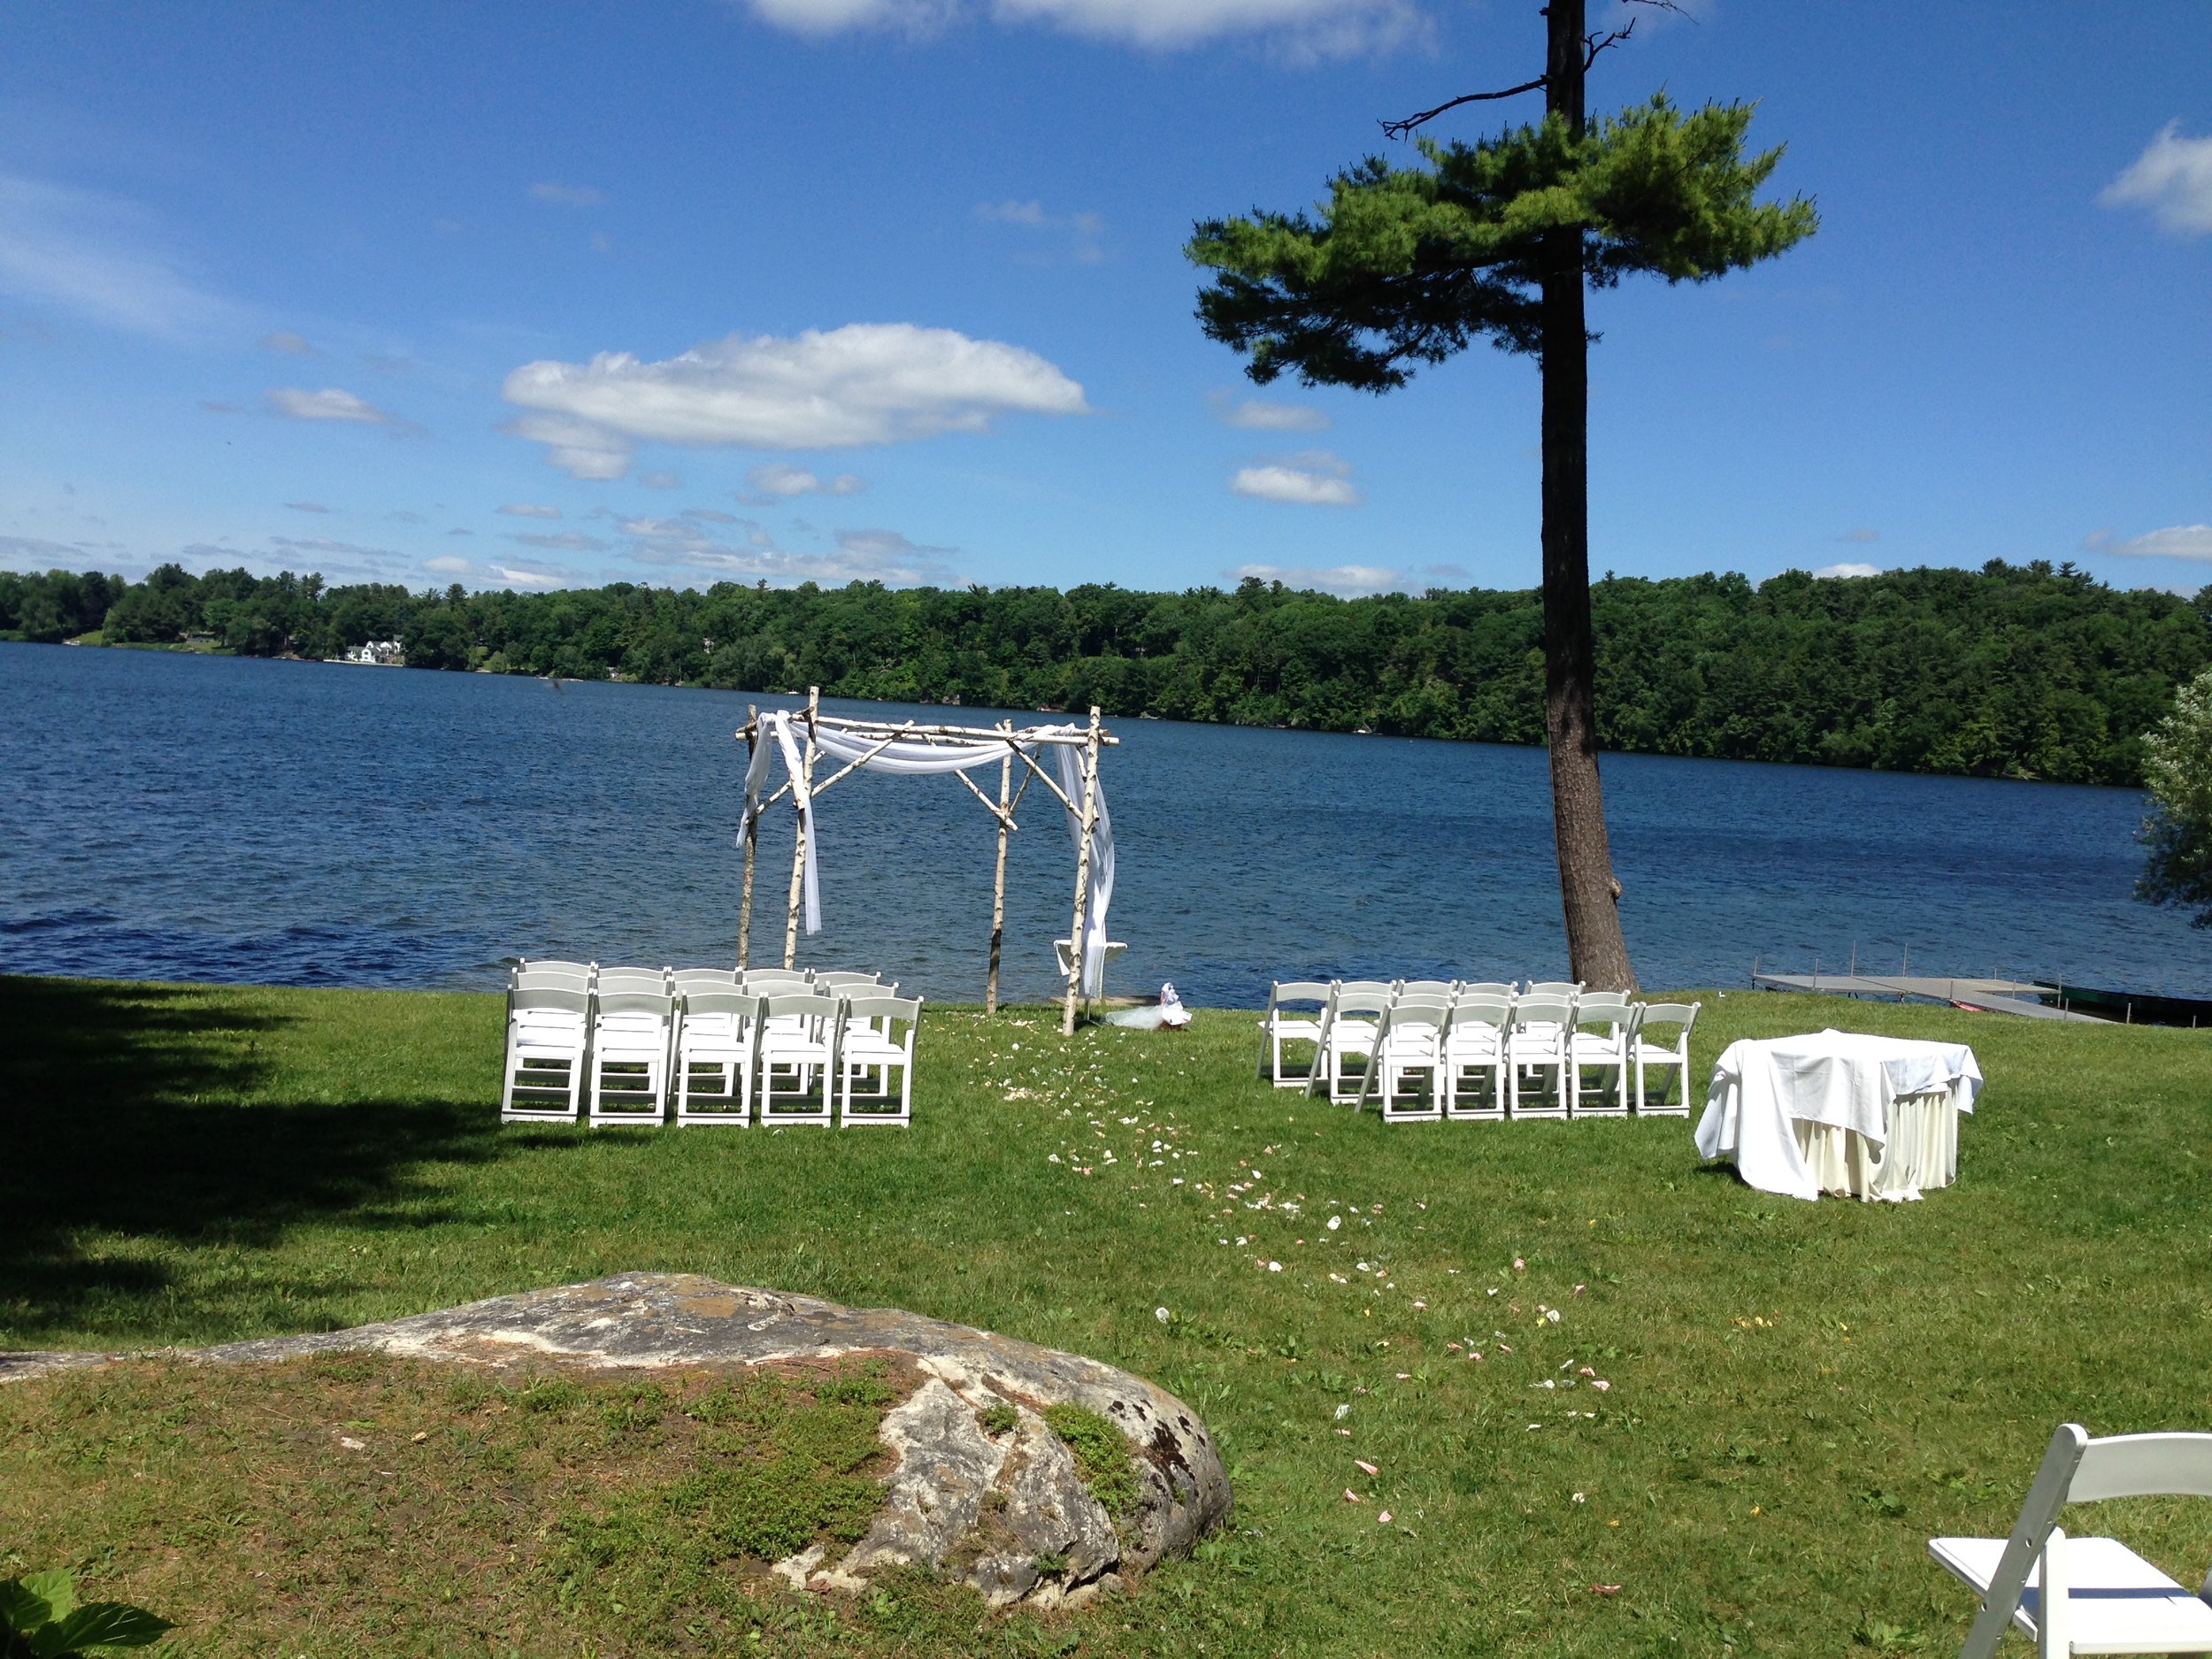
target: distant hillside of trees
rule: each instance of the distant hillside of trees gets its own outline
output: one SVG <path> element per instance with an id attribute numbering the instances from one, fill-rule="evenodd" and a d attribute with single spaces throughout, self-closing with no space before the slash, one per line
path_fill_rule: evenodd
<path id="1" fill-rule="evenodd" d="M 399 640 L 410 665 L 786 692 L 1031 709 L 1102 706 L 1109 714 L 1531 744 L 1542 741 L 1540 614 L 1533 591 L 1435 591 L 1348 600 L 1260 582 L 1156 595 L 1102 586 L 950 589 L 718 584 L 703 592 L 632 585 L 543 593 L 411 592 L 396 585 L 326 586 L 320 578 L 218 571 L 198 577 L 169 565 L 135 583 L 96 573 L 0 574 L 0 638 L 56 641 L 96 632 L 107 644 L 204 643 L 240 654 L 326 658 L 368 641 Z M 1993 561 L 1978 571 L 1924 569 L 1842 580 L 1786 572 L 1756 587 L 1737 573 L 1663 580 L 1609 577 L 1594 587 L 1601 726 L 1608 748 L 1640 752 L 2126 785 L 2142 780 L 2142 738 L 2182 683 L 2212 663 L 2212 603 L 2108 587 L 2069 566 Z"/>

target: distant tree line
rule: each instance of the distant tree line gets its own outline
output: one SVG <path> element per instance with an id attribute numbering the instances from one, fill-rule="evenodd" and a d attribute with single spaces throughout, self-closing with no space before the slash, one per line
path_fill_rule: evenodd
<path id="1" fill-rule="evenodd" d="M 1543 737 L 1541 614 L 1533 591 L 1435 591 L 1346 599 L 1260 582 L 1156 595 L 1102 586 L 950 589 L 718 584 L 703 592 L 632 585 L 542 593 L 412 592 L 396 585 L 326 586 L 319 577 L 218 571 L 198 577 L 169 565 L 135 583 L 96 573 L 0 574 L 0 638 L 53 641 L 92 634 L 109 645 L 196 642 L 243 655 L 330 657 L 368 641 L 399 640 L 410 665 L 781 692 L 1030 709 L 1103 707 L 1109 714 L 1531 744 Z M 1594 585 L 1600 727 L 1607 748 L 1640 752 L 2126 785 L 2143 780 L 2143 736 L 2167 711 L 2178 687 L 2212 663 L 2212 599 L 2111 588 L 2070 566 L 1992 561 L 1979 571 L 1921 569 L 1847 580 L 1786 572 L 1755 587 L 1738 573 L 1655 580 L 1610 576 Z"/>

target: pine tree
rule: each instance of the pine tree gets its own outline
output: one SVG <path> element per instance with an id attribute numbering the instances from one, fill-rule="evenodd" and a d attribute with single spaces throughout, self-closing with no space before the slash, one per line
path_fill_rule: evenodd
<path id="1" fill-rule="evenodd" d="M 1597 988 L 1633 989 L 1634 979 L 1618 916 L 1598 769 L 1588 569 L 1586 289 L 1647 273 L 1673 282 L 1707 280 L 1778 254 L 1816 229 L 1812 202 L 1763 203 L 1755 198 L 1783 152 L 1745 155 L 1750 106 L 1714 104 L 1686 115 L 1663 96 L 1591 125 L 1585 119 L 1584 80 L 1593 61 L 1634 27 L 1586 35 L 1584 0 L 1550 0 L 1546 73 L 1519 87 L 1460 97 L 1384 129 L 1399 138 L 1459 105 L 1542 90 L 1544 119 L 1471 144 L 1417 140 L 1426 167 L 1398 167 L 1374 157 L 1335 177 L 1318 217 L 1265 212 L 1198 224 L 1187 253 L 1217 274 L 1198 300 L 1206 334 L 1248 355 L 1248 373 L 1263 384 L 1289 371 L 1309 385 L 1339 385 L 1380 393 L 1405 384 L 1417 365 L 1440 364 L 1484 337 L 1504 350 L 1535 356 L 1540 364 L 1546 717 L 1563 903 L 1572 975 Z"/>

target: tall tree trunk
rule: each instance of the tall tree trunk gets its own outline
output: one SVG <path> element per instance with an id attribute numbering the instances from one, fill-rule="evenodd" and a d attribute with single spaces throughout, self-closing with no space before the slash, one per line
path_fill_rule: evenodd
<path id="1" fill-rule="evenodd" d="M 1547 722 L 1557 858 L 1571 974 L 1594 989 L 1632 991 L 1635 983 L 1619 919 L 1599 772 L 1594 702 L 1594 648 L 1588 580 L 1587 429 L 1587 350 L 1582 233 L 1556 231 L 1541 291 L 1542 598 L 1545 622 Z M 1549 0 L 1546 106 L 1579 136 L 1584 127 L 1585 0 Z"/>

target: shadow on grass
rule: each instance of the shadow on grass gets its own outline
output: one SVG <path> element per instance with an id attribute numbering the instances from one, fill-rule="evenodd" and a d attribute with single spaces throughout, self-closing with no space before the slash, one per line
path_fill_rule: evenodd
<path id="1" fill-rule="evenodd" d="M 0 1323 L 17 1337 L 107 1323 L 95 1310 L 150 1305 L 173 1291 L 173 1276 L 152 1245 L 266 1247 L 291 1226 L 390 1207 L 420 1191 L 415 1171 L 426 1163 L 476 1163 L 511 1154 L 480 1102 L 289 1102 L 273 1093 L 267 1041 L 293 1022 L 290 1016 L 187 987 L 11 978 L 0 995 Z"/>

